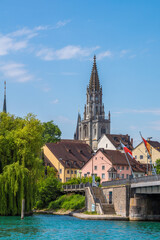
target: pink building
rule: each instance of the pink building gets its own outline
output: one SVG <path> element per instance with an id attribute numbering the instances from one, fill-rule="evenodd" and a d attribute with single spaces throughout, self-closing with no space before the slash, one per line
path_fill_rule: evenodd
<path id="1" fill-rule="evenodd" d="M 99 149 L 93 157 L 81 168 L 82 176 L 87 177 L 85 176 L 90 176 L 93 174 L 100 177 L 101 178 L 101 182 L 108 181 L 115 179 L 124 179 L 128 178 L 131 174 L 131 170 L 125 156 L 125 154 L 117 150 L 109 150 Z M 143 168 L 140 164 L 140 163 L 128 156 L 128 158 L 132 167 L 132 169 L 136 177 L 140 177 L 144 175 L 145 174 L 145 170 Z"/>

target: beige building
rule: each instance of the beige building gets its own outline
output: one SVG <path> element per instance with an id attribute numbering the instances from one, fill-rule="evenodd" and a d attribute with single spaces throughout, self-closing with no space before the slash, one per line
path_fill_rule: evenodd
<path id="1" fill-rule="evenodd" d="M 142 142 L 134 148 L 132 152 L 132 153 L 136 160 L 140 162 L 141 163 L 147 164 L 147 151 L 143 142 Z M 151 147 L 152 161 L 153 165 L 157 159 L 160 159 L 160 143 L 156 141 L 148 141 Z M 148 163 L 149 165 L 149 162 Z"/>
<path id="2" fill-rule="evenodd" d="M 60 142 L 54 143 L 47 143 L 43 148 L 45 165 L 48 165 L 55 168 L 57 175 L 61 182 L 65 182 L 72 178 L 77 176 L 77 173 L 82 167 L 92 156 L 92 150 L 90 146 L 83 141 L 73 140 L 61 140 Z"/>

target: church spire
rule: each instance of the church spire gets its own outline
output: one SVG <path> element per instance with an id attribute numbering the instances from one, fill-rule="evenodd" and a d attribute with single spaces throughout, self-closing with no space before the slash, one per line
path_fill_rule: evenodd
<path id="1" fill-rule="evenodd" d="M 96 62 L 96 55 L 94 55 L 94 60 L 93 64 L 92 71 L 89 84 L 89 89 L 92 91 L 98 91 L 100 90 L 100 86 L 98 74 Z"/>
<path id="2" fill-rule="evenodd" d="M 6 103 L 6 80 L 4 83 L 4 99 L 3 108 L 3 112 L 6 113 L 7 112 Z"/>

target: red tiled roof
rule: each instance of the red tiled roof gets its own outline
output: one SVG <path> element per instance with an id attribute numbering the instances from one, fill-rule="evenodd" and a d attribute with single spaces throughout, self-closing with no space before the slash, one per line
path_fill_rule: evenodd
<path id="1" fill-rule="evenodd" d="M 60 162 L 64 167 L 69 168 L 76 168 L 80 169 L 92 156 L 92 150 L 90 146 L 83 141 L 77 140 L 61 140 L 60 142 L 54 143 L 47 143 L 46 145 L 49 149 Z"/>
<path id="2" fill-rule="evenodd" d="M 113 165 L 120 165 L 129 166 L 129 165 L 126 158 L 125 154 L 117 150 L 103 150 L 103 151 L 101 150 L 103 153 L 110 161 Z M 140 163 L 133 159 L 128 155 L 127 154 L 128 158 L 128 159 L 131 165 L 134 172 L 145 172 L 144 168 L 142 167 Z"/>

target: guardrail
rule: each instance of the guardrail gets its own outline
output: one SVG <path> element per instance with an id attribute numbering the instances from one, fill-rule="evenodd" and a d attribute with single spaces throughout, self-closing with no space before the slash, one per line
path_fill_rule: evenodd
<path id="1" fill-rule="evenodd" d="M 91 186 L 92 185 L 88 182 L 86 183 L 77 184 L 69 185 L 62 185 L 62 188 L 65 190 L 84 190 L 86 186 L 87 187 Z"/>
<path id="2" fill-rule="evenodd" d="M 160 175 L 152 175 L 148 176 L 140 177 L 129 179 L 123 179 L 108 181 L 102 182 L 102 185 L 103 187 L 108 186 L 122 185 L 126 185 L 134 183 L 147 182 L 157 181 L 160 180 Z"/>

